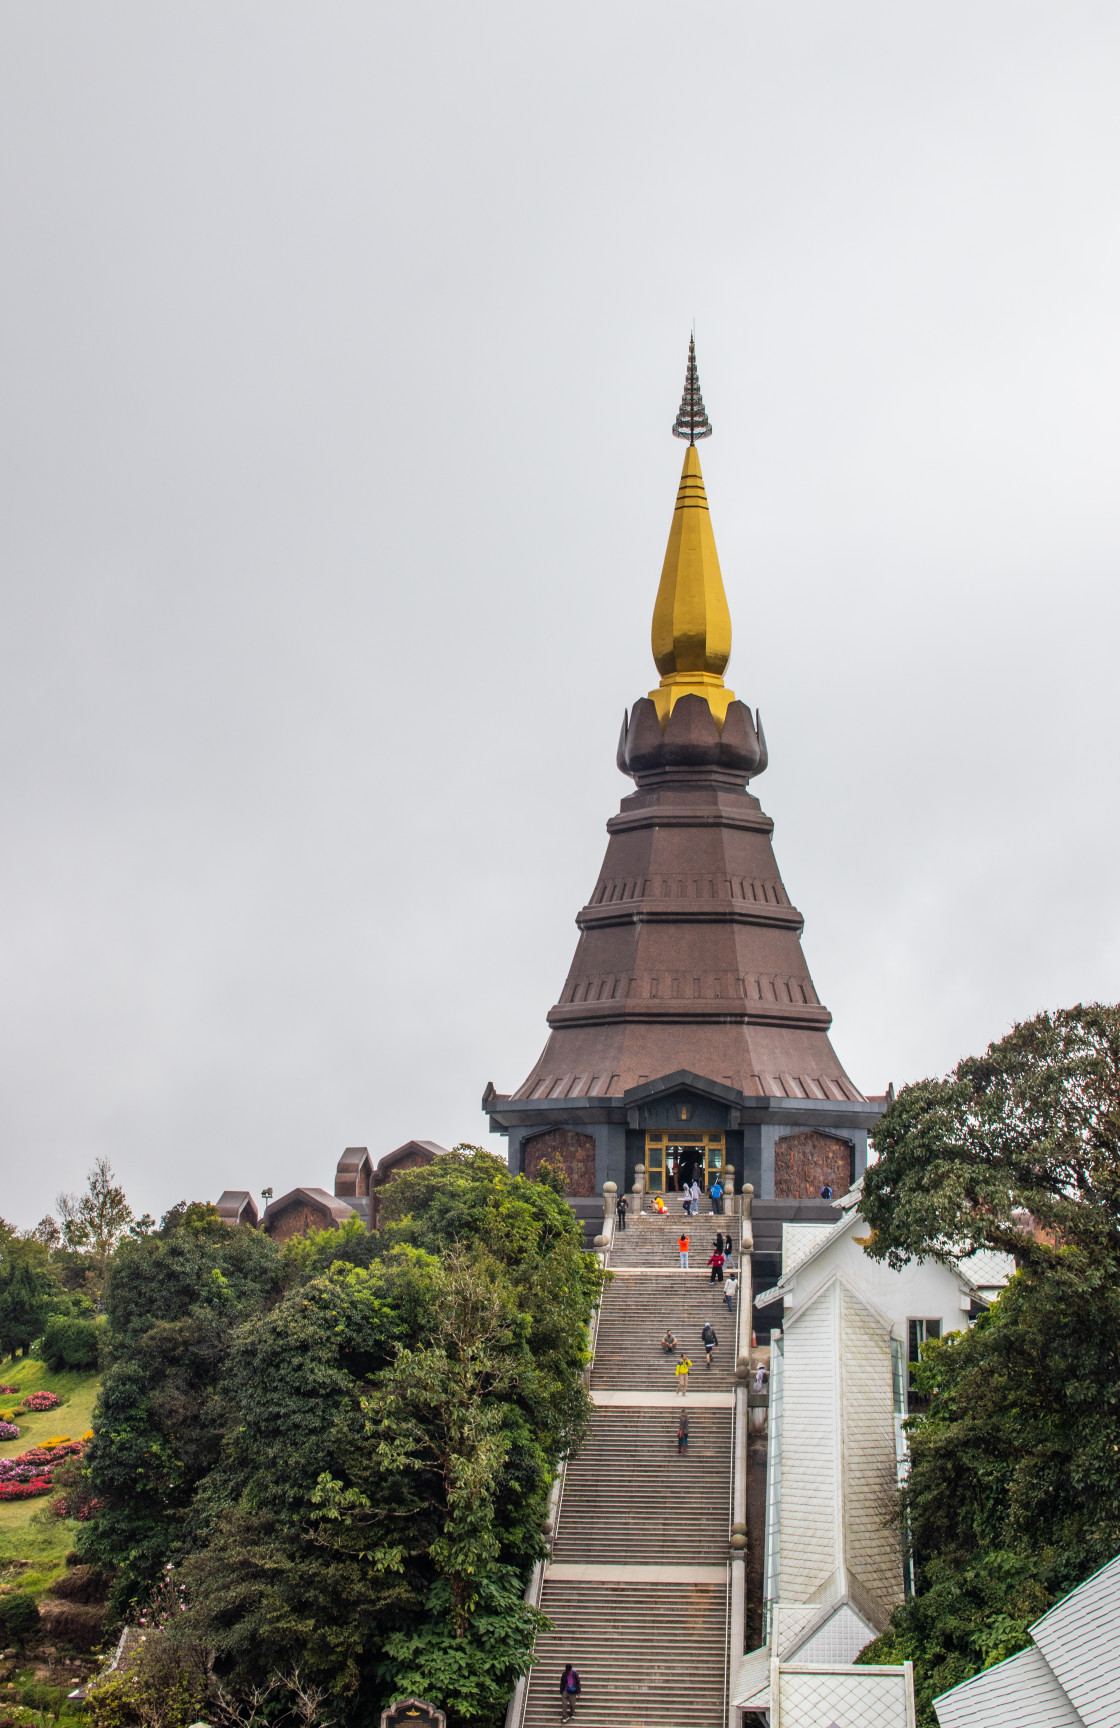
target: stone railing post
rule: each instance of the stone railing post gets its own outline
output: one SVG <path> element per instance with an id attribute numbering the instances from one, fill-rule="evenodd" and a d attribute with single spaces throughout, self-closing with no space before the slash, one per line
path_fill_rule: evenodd
<path id="1" fill-rule="evenodd" d="M 644 1212 L 644 1204 L 646 1176 L 644 1163 L 640 1163 L 635 1166 L 633 1182 L 631 1210 L 636 1216 Z"/>
<path id="2" fill-rule="evenodd" d="M 729 1216 L 734 1216 L 738 1210 L 737 1198 L 735 1194 L 735 1173 L 733 1167 L 728 1166 L 725 1171 L 720 1171 L 723 1188 L 723 1212 Z"/>
<path id="3" fill-rule="evenodd" d="M 752 1205 L 754 1191 L 752 1184 L 746 1183 L 743 1188 L 741 1200 L 741 1215 L 740 1248 L 741 1255 L 749 1255 L 753 1248 L 753 1238 Z"/>
<path id="4" fill-rule="evenodd" d="M 615 1226 L 615 1209 L 617 1194 L 617 1185 L 612 1181 L 606 1181 L 603 1186 L 602 1194 L 603 1206 L 603 1224 L 602 1233 L 595 1238 L 595 1248 L 600 1249 L 610 1248 Z"/>

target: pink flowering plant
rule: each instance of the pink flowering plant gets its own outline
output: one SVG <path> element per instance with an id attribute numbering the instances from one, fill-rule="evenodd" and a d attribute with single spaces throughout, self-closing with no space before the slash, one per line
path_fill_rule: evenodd
<path id="1" fill-rule="evenodd" d="M 18 1438 L 20 1433 L 19 1427 L 13 1423 L 5 1420 L 0 1419 L 0 1442 L 13 1440 Z"/>
<path id="2" fill-rule="evenodd" d="M 57 1408 L 61 1405 L 62 1399 L 55 1393 L 43 1390 L 28 1395 L 22 1401 L 22 1407 L 32 1411 L 45 1411 Z"/>

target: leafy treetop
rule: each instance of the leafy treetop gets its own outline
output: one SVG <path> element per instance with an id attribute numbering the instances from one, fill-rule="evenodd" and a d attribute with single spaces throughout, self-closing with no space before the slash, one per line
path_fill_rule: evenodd
<path id="1" fill-rule="evenodd" d="M 873 1138 L 878 1157 L 865 1174 L 861 1210 L 874 1232 L 869 1252 L 897 1267 L 912 1257 L 950 1259 L 985 1247 L 1012 1254 L 1020 1266 L 1049 1264 L 1058 1250 L 1071 1245 L 1120 1264 L 1120 1007 L 1094 1004 L 1043 1014 L 1018 1026 L 981 1056 L 963 1060 L 945 1080 L 926 1080 L 903 1090 L 878 1123 Z"/>

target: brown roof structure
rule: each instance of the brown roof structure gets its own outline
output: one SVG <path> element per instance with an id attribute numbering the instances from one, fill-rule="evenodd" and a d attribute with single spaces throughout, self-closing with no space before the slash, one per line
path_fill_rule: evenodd
<path id="1" fill-rule="evenodd" d="M 442 1146 L 429 1140 L 411 1140 L 383 1155 L 374 1165 L 367 1147 L 350 1147 L 345 1150 L 337 1165 L 334 1188 L 336 1197 L 345 1199 L 353 1210 L 357 1211 L 371 1230 L 378 1227 L 379 1193 L 400 1171 L 426 1166 L 448 1151 Z"/>
<path id="2" fill-rule="evenodd" d="M 259 1215 L 255 1200 L 249 1191 L 233 1190 L 225 1190 L 215 1205 L 221 1220 L 232 1225 L 245 1224 L 255 1228 L 259 1221 Z"/>
<path id="3" fill-rule="evenodd" d="M 261 1228 L 264 1233 L 280 1241 L 315 1230 L 335 1228 L 356 1211 L 355 1207 L 316 1186 L 297 1187 L 269 1203 L 261 1219 Z"/>
<path id="4" fill-rule="evenodd" d="M 567 979 L 547 1019 L 552 1032 L 534 1069 L 511 1098 L 621 1097 L 628 1089 L 679 1068 L 705 1075 L 750 1096 L 863 1103 L 863 1095 L 849 1078 L 829 1042 L 830 1012 L 818 999 L 801 947 L 802 914 L 790 904 L 772 849 L 773 823 L 746 785 L 765 747 L 749 709 L 738 700 L 729 706 L 722 736 L 706 702 L 688 694 L 674 706 L 663 735 L 651 700 L 641 699 L 624 722 L 618 763 L 639 785 L 607 825 L 610 838 L 594 890 L 576 920 L 580 935 Z"/>
<path id="5" fill-rule="evenodd" d="M 548 1016 L 549 1037 L 529 1076 L 508 1096 L 488 1087 L 483 1102 L 493 1129 L 509 1135 L 511 1169 L 533 1171 L 533 1138 L 551 1134 L 542 1150 L 574 1171 L 592 1167 L 585 1142 L 594 1141 L 595 1190 L 608 1178 L 628 1185 L 649 1133 L 722 1134 L 726 1165 L 763 1195 L 775 1193 L 774 1147 L 781 1138 L 816 1136 L 850 1146 L 853 1179 L 864 1166 L 867 1129 L 883 1110 L 882 1100 L 869 1101 L 847 1073 L 830 1043 L 831 1014 L 817 995 L 800 943 L 805 919 L 786 893 L 772 847 L 773 823 L 749 788 L 770 759 L 760 718 L 723 683 L 731 645 L 731 625 L 695 442 L 687 449 L 653 619 L 653 649 L 661 683 L 624 715 L 616 764 L 637 786 L 607 823 L 608 843 L 598 878 L 576 921 L 580 933 L 568 976 Z M 693 407 L 674 429 L 680 437 L 708 435 L 691 346 L 686 393 Z M 804 1150 L 807 1170 L 823 1153 L 820 1145 Z"/>

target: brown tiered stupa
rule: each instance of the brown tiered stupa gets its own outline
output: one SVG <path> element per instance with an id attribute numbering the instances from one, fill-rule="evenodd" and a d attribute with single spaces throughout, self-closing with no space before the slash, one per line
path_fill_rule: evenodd
<path id="1" fill-rule="evenodd" d="M 637 1165 L 644 1165 L 649 1188 L 672 1190 L 693 1174 L 710 1184 L 718 1172 L 752 1183 L 760 1199 L 819 1200 L 823 1187 L 842 1192 L 865 1165 L 867 1130 L 884 1106 L 864 1097 L 845 1072 L 828 1039 L 831 1015 L 817 997 L 800 945 L 803 920 L 784 890 L 771 845 L 773 824 L 747 787 L 768 765 L 762 722 L 723 682 L 731 647 L 731 627 L 695 440 L 710 434 L 690 342 L 684 397 L 673 431 L 689 439 L 653 618 L 652 647 L 661 682 L 624 717 L 616 762 L 638 786 L 607 825 L 610 837 L 598 882 L 576 921 L 581 934 L 561 997 L 549 1014 L 550 1038 L 527 1080 L 508 1097 L 488 1088 L 483 1101 L 494 1129 L 509 1135 L 511 1169 L 534 1175 L 543 1157 L 564 1167 L 573 1199 L 591 1197 L 608 1178 L 629 1188 Z"/>

